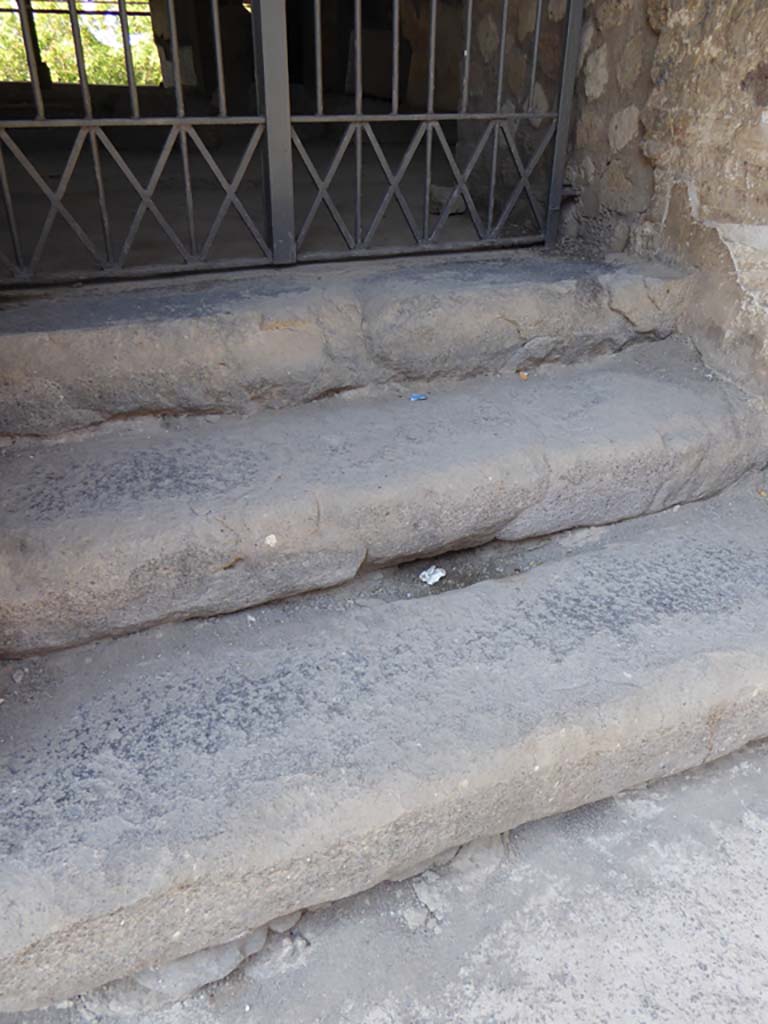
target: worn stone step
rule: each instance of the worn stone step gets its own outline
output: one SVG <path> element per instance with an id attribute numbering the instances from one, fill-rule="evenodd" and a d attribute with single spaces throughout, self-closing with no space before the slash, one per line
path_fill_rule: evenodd
<path id="1" fill-rule="evenodd" d="M 480 379 L 430 393 L 427 401 L 410 401 L 407 394 L 367 399 L 340 399 L 253 417 L 131 425 L 66 442 L 20 444 L 2 452 L 3 486 L 0 496 L 0 652 L 13 656 L 134 630 L 169 619 L 217 614 L 344 582 L 363 570 L 497 539 L 518 539 L 636 516 L 712 494 L 768 459 L 768 435 L 763 408 L 712 377 L 684 345 L 643 346 L 589 366 L 518 376 Z"/>
<path id="2" fill-rule="evenodd" d="M 0 676 L 0 802 L 0 1011 L 39 1006 L 253 932 L 268 921 L 403 875 L 446 849 L 716 758 L 768 733 L 768 507 L 755 482 L 713 500 L 603 531 L 595 544 L 516 576 L 421 600 L 349 604 L 321 612 L 307 599 L 281 618 L 265 608 L 258 627 L 247 613 L 201 623 L 184 623 L 7 666 Z"/>
<path id="3" fill-rule="evenodd" d="M 561 359 L 569 363 L 596 352 L 617 350 L 638 337 L 668 336 L 674 329 L 688 293 L 689 276 L 664 266 L 640 263 L 592 263 L 514 251 L 506 254 L 390 260 L 352 265 L 288 268 L 168 282 L 112 285 L 5 298 L 0 319 L 0 434 L 53 434 L 114 418 L 140 414 L 233 412 L 298 404 L 335 391 L 385 382 L 460 377 L 505 367 L 515 370 Z"/>

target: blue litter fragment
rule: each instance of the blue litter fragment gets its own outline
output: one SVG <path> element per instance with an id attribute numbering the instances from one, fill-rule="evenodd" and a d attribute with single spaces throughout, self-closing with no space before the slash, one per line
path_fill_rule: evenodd
<path id="1" fill-rule="evenodd" d="M 415 393 L 410 395 L 410 401 L 423 401 L 428 399 L 428 395 L 421 393 Z"/>

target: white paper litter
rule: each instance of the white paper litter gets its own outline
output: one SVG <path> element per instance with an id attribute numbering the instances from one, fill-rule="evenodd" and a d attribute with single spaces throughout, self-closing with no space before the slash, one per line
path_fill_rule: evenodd
<path id="1" fill-rule="evenodd" d="M 430 586 L 434 585 L 447 575 L 445 570 L 435 565 L 433 565 L 419 574 L 419 578 L 421 581 Z"/>

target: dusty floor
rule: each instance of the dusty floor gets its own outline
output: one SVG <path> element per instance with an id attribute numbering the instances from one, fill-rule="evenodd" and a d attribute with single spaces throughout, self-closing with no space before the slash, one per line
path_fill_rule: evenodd
<path id="1" fill-rule="evenodd" d="M 433 1024 L 450 1021 L 465 1024 L 622 1024 L 630 1022 L 670 1024 L 757 1024 L 768 1019 L 768 904 L 764 899 L 768 853 L 768 744 L 762 744 L 701 770 L 463 848 L 450 864 L 401 883 L 388 884 L 304 917 L 292 934 L 272 937 L 265 950 L 225 980 L 174 1007 L 130 1019 L 130 1024 Z M 43 1012 L 1 1017 L 0 1024 L 76 1024 L 110 1020 L 94 1005 L 78 1003 Z"/>

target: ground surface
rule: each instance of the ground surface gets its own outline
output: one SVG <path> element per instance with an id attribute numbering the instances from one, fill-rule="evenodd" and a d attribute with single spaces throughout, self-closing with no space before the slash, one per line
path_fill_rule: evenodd
<path id="1" fill-rule="evenodd" d="M 502 552 L 440 558 L 447 584 L 503 576 L 419 601 L 418 565 L 382 574 L 367 588 L 330 592 L 321 600 L 291 602 L 206 622 L 181 624 L 8 667 L 2 686 L 6 814 L 1 987 L 6 1012 L 46 1004 L 239 936 L 290 912 L 368 889 L 465 842 L 698 765 L 768 734 L 766 656 L 768 513 L 763 476 L 757 475 L 716 498 L 621 526 L 564 534 L 516 559 Z"/>
<path id="2" fill-rule="evenodd" d="M 464 848 L 451 863 L 402 883 L 386 885 L 305 916 L 290 936 L 273 936 L 264 951 L 230 977 L 177 1006 L 131 1019 L 131 1024 L 435 1024 L 440 1021 L 467 1024 L 588 1024 L 629 1022 L 671 1024 L 757 1024 L 768 1018 L 768 904 L 764 899 L 768 857 L 768 744 L 761 744 L 703 769 Z M 110 1019 L 78 1002 L 51 1011 L 0 1016 L 0 1024 L 69 1024 Z"/>

